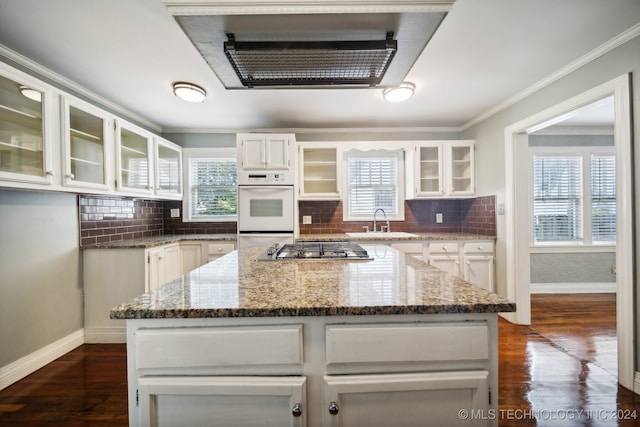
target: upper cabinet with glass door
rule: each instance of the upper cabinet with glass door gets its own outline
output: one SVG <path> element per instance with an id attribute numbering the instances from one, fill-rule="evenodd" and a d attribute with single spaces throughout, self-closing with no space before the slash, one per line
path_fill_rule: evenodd
<path id="1" fill-rule="evenodd" d="M 166 140 L 159 138 L 155 138 L 156 180 L 156 194 L 164 198 L 178 199 L 182 199 L 182 174 L 181 170 L 182 160 L 182 151 L 181 147 Z"/>
<path id="2" fill-rule="evenodd" d="M 52 94 L 47 88 L 38 81 L 25 74 L 15 71 L 6 70 L 3 66 L 0 70 L 0 179 L 9 181 L 52 185 L 54 173 L 52 168 L 50 148 L 51 144 L 49 125 L 45 119 L 49 113 Z"/>
<path id="3" fill-rule="evenodd" d="M 111 173 L 112 169 L 111 154 L 113 150 L 113 119 L 106 113 L 82 101 L 68 97 L 64 97 L 62 103 L 64 142 L 64 186 L 84 188 L 94 190 L 109 190 L 113 181 Z"/>
<path id="4" fill-rule="evenodd" d="M 475 195 L 475 172 L 474 168 L 475 146 L 474 141 L 427 141 L 418 143 L 415 147 L 413 167 L 413 186 L 408 186 L 408 198 L 414 198 L 469 197 Z"/>
<path id="5" fill-rule="evenodd" d="M 337 143 L 298 143 L 299 157 L 299 198 L 307 200 L 340 200 L 341 172 L 340 160 L 341 158 L 341 151 Z"/>
<path id="6" fill-rule="evenodd" d="M 143 129 L 133 125 L 118 120 L 116 123 L 116 155 L 117 173 L 116 186 L 118 191 L 124 193 L 146 195 L 153 195 L 154 191 L 152 178 L 153 176 L 153 154 L 152 135 Z"/>

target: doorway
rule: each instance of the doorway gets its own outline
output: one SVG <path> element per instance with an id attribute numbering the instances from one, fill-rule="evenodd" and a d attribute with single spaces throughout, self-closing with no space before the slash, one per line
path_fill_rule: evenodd
<path id="1" fill-rule="evenodd" d="M 573 116 L 582 108 L 597 101 L 613 96 L 615 115 L 614 130 L 617 196 L 616 204 L 617 220 L 617 230 L 633 230 L 633 189 L 629 75 L 624 75 L 505 128 L 506 179 L 505 218 L 506 223 L 507 269 L 507 297 L 517 303 L 518 311 L 505 317 L 514 323 L 531 324 L 530 277 L 531 272 L 530 251 L 530 203 L 528 193 L 528 168 L 517 168 L 529 161 L 529 135 Z M 633 281 L 634 237 L 629 231 L 618 234 L 615 252 L 617 324 L 618 344 L 618 383 L 629 389 L 634 390 L 634 303 Z"/>

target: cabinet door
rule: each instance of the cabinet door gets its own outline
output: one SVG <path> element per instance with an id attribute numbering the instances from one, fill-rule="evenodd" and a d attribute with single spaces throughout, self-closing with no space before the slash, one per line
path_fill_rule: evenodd
<path id="1" fill-rule="evenodd" d="M 448 187 L 446 190 L 449 195 L 460 196 L 469 196 L 475 194 L 474 149 L 475 146 L 473 142 L 453 142 L 447 145 L 448 150 L 447 177 L 447 183 Z"/>
<path id="2" fill-rule="evenodd" d="M 300 158 L 299 185 L 300 199 L 317 200 L 340 199 L 340 190 L 339 186 L 341 185 L 339 160 L 340 155 L 336 146 L 325 147 L 314 145 L 309 146 L 301 145 L 299 150 Z"/>
<path id="3" fill-rule="evenodd" d="M 149 292 L 158 288 L 161 284 L 165 283 L 165 274 L 164 251 L 164 247 L 159 247 L 147 250 L 147 258 L 146 291 Z"/>
<path id="4" fill-rule="evenodd" d="M 180 147 L 168 141 L 157 138 L 155 140 L 155 159 L 156 163 L 155 172 L 155 183 L 156 194 L 165 198 L 178 199 L 182 198 L 182 174 L 181 170 L 182 158 L 182 151 Z"/>
<path id="5" fill-rule="evenodd" d="M 291 140 L 290 135 L 267 135 L 265 139 L 266 150 L 266 159 L 267 169 L 272 170 L 290 170 L 290 160 L 289 156 Z"/>
<path id="6" fill-rule="evenodd" d="M 306 427 L 305 377 L 146 377 L 139 380 L 139 405 L 140 426 L 168 427 L 181 426 L 185 427 L 214 426 L 271 427 Z"/>
<path id="7" fill-rule="evenodd" d="M 50 113 L 51 93 L 37 81 L 28 76 L 7 71 L 8 78 L 0 74 L 0 179 L 20 182 L 52 185 L 55 173 L 52 167 L 50 150 L 51 146 L 49 127 L 51 122 L 51 117 L 46 116 Z"/>
<path id="8" fill-rule="evenodd" d="M 64 145 L 64 186 L 108 190 L 110 183 L 111 160 L 110 155 L 113 149 L 113 132 L 111 127 L 112 119 L 104 112 L 84 102 L 66 97 L 63 101 L 63 126 L 65 138 Z"/>
<path id="9" fill-rule="evenodd" d="M 473 284 L 492 292 L 494 291 L 494 256 L 479 255 L 475 256 L 471 255 L 465 255 L 464 260 L 464 279 Z"/>
<path id="10" fill-rule="evenodd" d="M 180 250 L 180 246 L 177 244 L 165 246 L 164 251 L 164 282 L 160 283 L 160 285 L 169 281 L 176 279 L 182 275 L 182 262 Z"/>
<path id="11" fill-rule="evenodd" d="M 117 137 L 117 163 L 118 167 L 117 190 L 129 193 L 153 195 L 152 170 L 152 139 L 150 134 L 144 130 L 128 124 L 117 122 L 116 139 Z"/>
<path id="12" fill-rule="evenodd" d="M 438 143 L 432 143 L 430 144 L 420 144 L 416 147 L 415 166 L 416 174 L 415 181 L 416 196 L 427 197 L 439 197 L 444 195 L 443 171 L 442 144 Z"/>
<path id="13" fill-rule="evenodd" d="M 241 155 L 240 163 L 242 163 L 238 166 L 244 170 L 264 170 L 267 165 L 267 157 L 265 141 L 265 135 L 247 135 L 242 137 L 240 145 Z"/>
<path id="14" fill-rule="evenodd" d="M 488 386 L 488 371 L 462 371 L 458 372 L 441 372 L 386 375 L 361 375 L 325 376 L 324 427 L 345 427 L 358 426 L 377 427 L 400 426 L 404 427 L 455 426 L 481 426 L 488 425 L 488 420 L 465 418 L 459 416 L 461 409 L 478 413 L 483 410 L 486 415 L 489 409 Z"/>
<path id="15" fill-rule="evenodd" d="M 460 272 L 459 263 L 459 255 L 429 255 L 429 264 L 441 270 L 456 276 L 461 276 Z"/>
<path id="16" fill-rule="evenodd" d="M 192 271 L 199 267 L 203 264 L 203 247 L 201 243 L 181 243 L 180 245 L 182 265 L 182 273 L 187 274 Z"/>

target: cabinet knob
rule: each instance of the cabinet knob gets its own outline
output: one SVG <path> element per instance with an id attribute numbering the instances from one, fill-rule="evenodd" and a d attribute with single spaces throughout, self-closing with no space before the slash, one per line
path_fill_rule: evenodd
<path id="1" fill-rule="evenodd" d="M 52 170 L 47 170 L 46 173 L 47 176 L 55 176 L 55 172 Z"/>
<path id="2" fill-rule="evenodd" d="M 329 406 L 328 410 L 331 415 L 335 415 L 339 412 L 339 408 L 335 401 L 332 401 Z"/>
<path id="3" fill-rule="evenodd" d="M 447 247 L 445 246 L 443 246 L 442 249 L 444 252 L 447 252 Z"/>
<path id="4" fill-rule="evenodd" d="M 75 179 L 75 175 L 72 173 L 68 173 L 70 174 L 66 174 L 66 177 L 69 179 L 75 180 L 73 179 Z"/>
<path id="5" fill-rule="evenodd" d="M 219 250 L 217 251 L 222 252 L 223 250 L 223 248 L 221 247 L 217 249 Z"/>
<path id="6" fill-rule="evenodd" d="M 299 417 L 301 416 L 303 411 L 302 410 L 301 405 L 298 403 L 296 403 L 292 409 L 292 415 L 295 417 Z"/>

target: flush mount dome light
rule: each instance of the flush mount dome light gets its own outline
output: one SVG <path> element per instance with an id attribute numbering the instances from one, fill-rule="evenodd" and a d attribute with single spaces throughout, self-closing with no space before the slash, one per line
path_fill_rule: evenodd
<path id="1" fill-rule="evenodd" d="M 186 101 L 196 103 L 200 103 L 205 101 L 206 95 L 206 91 L 202 88 L 196 85 L 191 83 L 182 82 L 178 82 L 173 84 L 173 91 L 176 96 Z"/>
<path id="2" fill-rule="evenodd" d="M 22 84 L 19 88 L 20 93 L 27 98 L 37 102 L 42 102 L 42 93 L 30 87 L 23 85 Z"/>
<path id="3" fill-rule="evenodd" d="M 397 86 L 386 88 L 383 92 L 383 96 L 386 101 L 393 102 L 401 102 L 406 100 L 410 98 L 413 94 L 415 89 L 415 84 L 408 82 L 404 82 Z"/>

